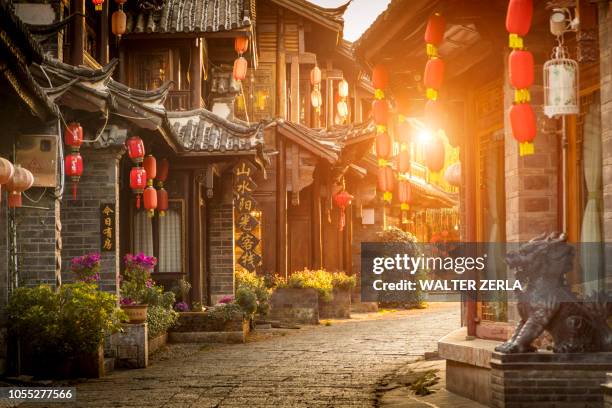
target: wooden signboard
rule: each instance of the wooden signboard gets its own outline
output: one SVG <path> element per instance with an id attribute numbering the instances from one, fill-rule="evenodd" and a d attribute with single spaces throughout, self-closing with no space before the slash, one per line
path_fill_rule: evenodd
<path id="1" fill-rule="evenodd" d="M 255 272 L 261 267 L 262 259 L 259 249 L 260 240 L 254 233 L 259 226 L 259 220 L 254 216 L 258 211 L 258 205 L 252 194 L 255 190 L 257 186 L 252 178 L 256 170 L 254 166 L 246 160 L 242 160 L 233 168 L 234 180 L 233 184 L 234 202 L 234 208 L 236 215 L 235 227 L 236 235 L 235 239 L 236 251 L 238 258 L 238 264 L 250 272 Z"/>
<path id="2" fill-rule="evenodd" d="M 115 251 L 115 237 L 116 233 L 115 216 L 115 203 L 102 203 L 100 206 L 100 232 L 101 236 L 100 243 L 100 252 L 110 252 Z"/>

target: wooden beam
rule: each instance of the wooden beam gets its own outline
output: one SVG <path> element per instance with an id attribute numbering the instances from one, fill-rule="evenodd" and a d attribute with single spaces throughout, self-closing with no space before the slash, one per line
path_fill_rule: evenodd
<path id="1" fill-rule="evenodd" d="M 284 21 L 283 10 L 279 8 L 278 10 L 277 35 L 276 80 L 276 88 L 277 93 L 276 98 L 277 103 L 276 110 L 277 117 L 284 119 L 287 119 L 287 115 L 286 106 L 287 102 L 286 97 L 286 61 L 285 48 Z"/>
<path id="2" fill-rule="evenodd" d="M 191 49 L 191 65 L 190 69 L 191 87 L 191 109 L 197 109 L 201 108 L 202 84 L 202 39 L 195 39 L 192 44 Z"/>
<path id="3" fill-rule="evenodd" d="M 300 94 L 299 90 L 300 78 L 300 70 L 299 57 L 295 56 L 291 60 L 291 114 L 290 118 L 292 122 L 296 123 L 300 123 Z"/>
<path id="4" fill-rule="evenodd" d="M 109 13 L 110 1 L 105 1 L 103 4 L 103 8 L 101 14 L 100 20 L 101 24 L 100 29 L 100 50 L 99 61 L 102 66 L 106 65 L 109 61 L 109 40 L 110 36 L 109 31 Z"/>
<path id="5" fill-rule="evenodd" d="M 287 201 L 286 178 L 286 143 L 283 136 L 277 133 L 277 148 L 278 152 L 276 166 L 276 189 L 277 235 L 276 249 L 277 255 L 277 273 L 282 277 L 288 277 L 287 262 L 287 250 L 288 246 L 287 239 Z"/>
<path id="6" fill-rule="evenodd" d="M 322 232 L 321 223 L 322 217 L 321 194 L 321 167 L 318 165 L 313 176 L 312 199 L 312 222 L 311 227 L 312 245 L 313 249 L 312 254 L 313 257 L 312 261 L 312 265 L 314 269 L 322 268 L 322 256 L 323 252 L 322 245 Z"/>
<path id="7" fill-rule="evenodd" d="M 71 64 L 77 66 L 84 64 L 85 28 L 85 0 L 75 0 L 73 12 L 78 14 L 74 17 L 71 44 Z"/>

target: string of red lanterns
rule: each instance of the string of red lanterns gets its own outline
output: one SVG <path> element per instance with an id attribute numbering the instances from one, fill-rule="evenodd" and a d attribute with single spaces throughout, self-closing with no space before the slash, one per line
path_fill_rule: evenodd
<path id="1" fill-rule="evenodd" d="M 129 157 L 135 165 L 130 172 L 130 187 L 137 197 L 136 204 L 136 208 L 140 209 L 140 199 L 147 185 L 147 174 L 145 169 L 140 165 L 144 162 L 145 151 L 144 144 L 141 138 L 137 136 L 132 136 L 126 141 L 126 145 Z"/>
<path id="2" fill-rule="evenodd" d="M 143 197 L 144 201 L 144 206 L 146 210 L 149 217 L 153 217 L 158 204 L 157 199 L 157 192 L 153 185 L 153 180 L 155 179 L 157 172 L 157 163 L 155 157 L 151 155 L 147 155 L 143 162 L 143 166 L 146 172 L 147 178 L 147 186 L 144 191 Z"/>
<path id="3" fill-rule="evenodd" d="M 400 116 L 398 126 L 399 145 L 400 145 L 398 156 L 398 197 L 400 204 L 400 209 L 402 213 L 402 222 L 407 222 L 408 218 L 408 213 L 412 200 L 410 179 L 411 167 L 410 146 L 412 139 L 412 127 L 405 117 Z"/>
<path id="4" fill-rule="evenodd" d="M 66 128 L 64 132 L 64 142 L 70 149 L 71 153 L 66 156 L 64 160 L 64 171 L 66 176 L 69 177 L 72 183 L 72 190 L 73 200 L 76 200 L 77 191 L 77 187 L 83 172 L 83 160 L 80 152 L 80 148 L 83 142 L 83 129 L 78 122 L 71 122 Z"/>
<path id="5" fill-rule="evenodd" d="M 376 125 L 376 151 L 377 163 L 379 168 L 378 177 L 378 190 L 383 193 L 382 197 L 385 203 L 391 203 L 393 195 L 392 193 L 394 186 L 394 177 L 391 160 L 393 152 L 393 144 L 390 136 L 388 132 L 389 108 L 388 102 L 385 98 L 385 90 L 388 86 L 389 78 L 386 68 L 383 65 L 379 64 L 373 67 L 372 76 L 372 83 L 375 90 L 374 94 L 375 98 L 372 105 L 372 113 L 374 121 Z"/>
<path id="6" fill-rule="evenodd" d="M 241 81 L 245 79 L 247 74 L 248 68 L 248 61 L 242 55 L 248 50 L 249 42 L 248 37 L 241 36 L 235 38 L 234 47 L 239 56 L 234 62 L 233 71 L 233 76 L 236 81 Z"/>
<path id="7" fill-rule="evenodd" d="M 157 173 L 157 207 L 159 216 L 164 217 L 169 207 L 168 200 L 168 193 L 164 188 L 164 184 L 167 179 L 169 171 L 169 161 L 165 158 L 160 161 L 159 166 Z"/>
<path id="8" fill-rule="evenodd" d="M 535 151 L 533 141 L 537 135 L 536 118 L 534 110 L 530 103 L 530 94 L 528 88 L 532 86 L 534 81 L 534 61 L 532 53 L 524 49 L 524 42 L 523 38 L 530 30 L 533 13 L 533 0 L 509 0 L 506 18 L 506 28 L 509 34 L 509 46 L 512 50 L 509 56 L 508 62 L 510 83 L 515 89 L 514 103 L 510 110 L 510 122 L 514 138 L 519 142 L 519 156 L 533 155 Z"/>

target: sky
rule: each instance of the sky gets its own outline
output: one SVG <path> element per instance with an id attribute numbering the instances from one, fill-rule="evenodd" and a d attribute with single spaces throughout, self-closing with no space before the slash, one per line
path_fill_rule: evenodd
<path id="1" fill-rule="evenodd" d="M 367 29 L 380 13 L 386 9 L 391 0 L 353 0 L 346 12 L 344 16 L 345 20 L 344 37 L 346 40 L 353 41 L 357 40 L 361 35 Z M 340 5 L 345 4 L 347 0 L 309 0 L 312 2 L 324 7 L 336 7 Z"/>

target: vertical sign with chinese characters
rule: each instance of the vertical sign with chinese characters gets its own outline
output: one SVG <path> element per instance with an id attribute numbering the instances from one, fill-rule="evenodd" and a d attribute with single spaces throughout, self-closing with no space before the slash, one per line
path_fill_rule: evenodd
<path id="1" fill-rule="evenodd" d="M 242 160 L 233 168 L 234 180 L 233 190 L 234 196 L 235 224 L 236 235 L 235 240 L 237 249 L 236 253 L 238 257 L 238 264 L 250 272 L 256 272 L 261 265 L 262 259 L 258 246 L 261 240 L 254 233 L 259 226 L 259 221 L 255 216 L 258 212 L 257 203 L 251 195 L 257 187 L 252 178 L 256 168 L 246 160 Z"/>
<path id="2" fill-rule="evenodd" d="M 101 252 L 110 252 L 115 250 L 115 233 L 116 235 L 115 226 L 115 203 L 102 203 L 100 206 L 100 224 L 101 244 L 100 248 Z"/>

